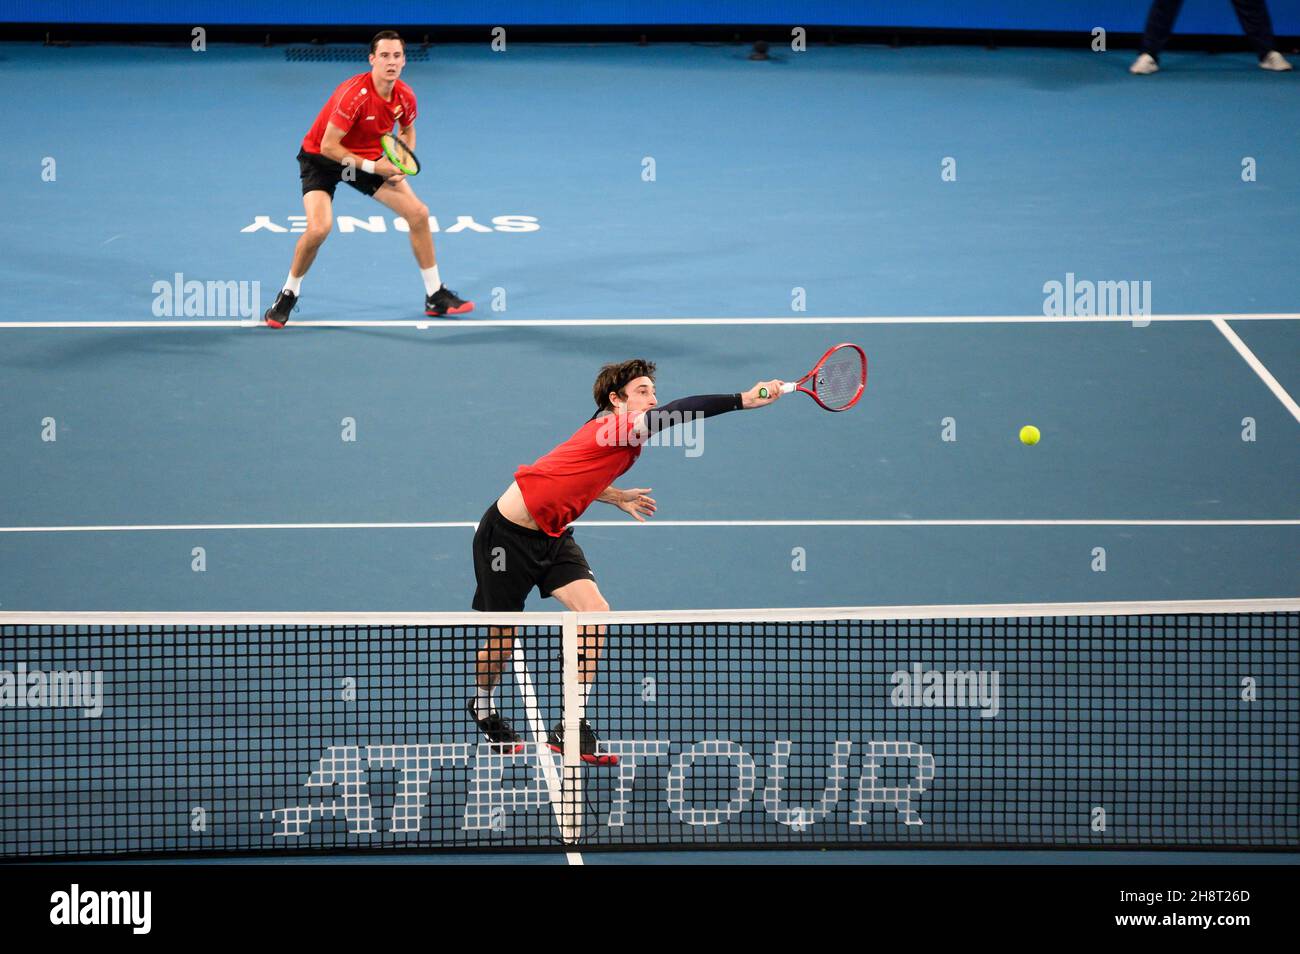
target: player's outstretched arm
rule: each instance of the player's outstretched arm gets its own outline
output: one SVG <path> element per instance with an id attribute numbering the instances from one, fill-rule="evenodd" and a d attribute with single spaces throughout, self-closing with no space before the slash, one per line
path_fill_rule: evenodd
<path id="1" fill-rule="evenodd" d="M 696 395 L 678 399 L 641 413 L 633 422 L 636 434 L 643 438 L 676 425 L 738 410 L 756 408 L 772 403 L 780 397 L 781 380 L 758 382 L 750 391 L 728 394 Z M 769 397 L 759 397 L 760 390 L 767 387 Z"/>

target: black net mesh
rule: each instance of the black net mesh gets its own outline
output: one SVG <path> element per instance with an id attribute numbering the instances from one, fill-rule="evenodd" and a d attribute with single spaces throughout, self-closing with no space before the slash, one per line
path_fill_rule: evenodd
<path id="1" fill-rule="evenodd" d="M 334 46 L 323 44 L 307 46 L 289 46 L 284 49 L 286 62 L 346 62 L 364 65 L 368 62 L 369 52 L 369 45 L 349 46 Z M 429 52 L 426 48 L 410 45 L 406 45 L 405 58 L 407 62 L 429 62 Z"/>
<path id="2" fill-rule="evenodd" d="M 1300 646 L 1297 614 L 1101 617 L 613 627 L 589 718 L 607 738 L 611 750 L 637 754 L 621 771 L 584 773 L 599 823 L 588 836 L 596 844 L 695 843 L 780 845 L 1242 847 L 1297 845 L 1300 834 Z"/>
<path id="3" fill-rule="evenodd" d="M 786 846 L 1297 848 L 1300 844 L 1300 612 L 1036 618 L 624 623 L 609 625 L 584 714 L 599 741 L 579 770 L 582 836 L 561 837 L 564 768 L 546 740 L 563 715 L 562 631 L 557 622 L 518 628 L 493 701 L 519 740 L 488 742 L 467 709 L 492 631 L 481 625 L 0 624 L 0 857 L 307 850 Z"/>

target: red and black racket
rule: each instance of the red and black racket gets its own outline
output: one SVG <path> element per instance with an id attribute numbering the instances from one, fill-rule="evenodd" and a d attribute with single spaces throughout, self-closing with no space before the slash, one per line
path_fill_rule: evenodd
<path id="1" fill-rule="evenodd" d="M 796 382 L 787 382 L 780 387 L 783 394 L 798 390 L 809 395 L 824 409 L 835 412 L 847 410 L 857 403 L 864 391 L 867 378 L 867 360 L 863 349 L 853 343 L 841 343 L 828 350 L 812 370 Z M 759 398 L 768 398 L 767 388 L 760 388 Z"/>

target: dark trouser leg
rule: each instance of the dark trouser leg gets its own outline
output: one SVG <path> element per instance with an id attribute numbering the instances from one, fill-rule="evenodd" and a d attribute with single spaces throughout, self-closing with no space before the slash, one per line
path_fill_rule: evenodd
<path id="1" fill-rule="evenodd" d="M 1233 0 L 1233 5 L 1238 19 L 1244 31 L 1251 41 L 1259 57 L 1263 58 L 1265 54 L 1276 49 L 1270 15 L 1264 0 Z"/>
<path id="2" fill-rule="evenodd" d="M 1150 9 L 1146 23 L 1141 51 L 1149 54 L 1157 59 L 1167 43 L 1184 0 L 1154 0 Z"/>

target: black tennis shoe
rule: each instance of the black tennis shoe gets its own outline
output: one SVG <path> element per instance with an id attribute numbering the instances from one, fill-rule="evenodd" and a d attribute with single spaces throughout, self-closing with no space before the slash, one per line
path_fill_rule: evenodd
<path id="1" fill-rule="evenodd" d="M 431 295 L 427 296 L 425 302 L 425 314 L 429 316 L 459 315 L 471 312 L 475 308 L 473 303 L 462 299 L 444 285 Z"/>
<path id="2" fill-rule="evenodd" d="M 264 320 L 267 325 L 277 329 L 282 328 L 288 323 L 289 317 L 298 304 L 298 295 L 285 289 L 278 294 L 274 304 L 264 314 Z"/>
<path id="3" fill-rule="evenodd" d="M 619 761 L 618 756 L 610 753 L 597 753 L 599 740 L 587 720 L 583 719 L 580 724 L 580 748 L 582 761 L 590 764 L 602 766 L 617 766 Z M 548 735 L 547 743 L 552 752 L 563 753 L 564 725 L 562 721 L 554 726 Z"/>
<path id="4" fill-rule="evenodd" d="M 500 746 L 504 754 L 520 754 L 524 747 L 521 739 L 509 722 L 497 711 L 492 711 L 485 719 L 478 718 L 474 700 L 467 702 L 467 708 L 476 725 L 488 742 Z"/>

